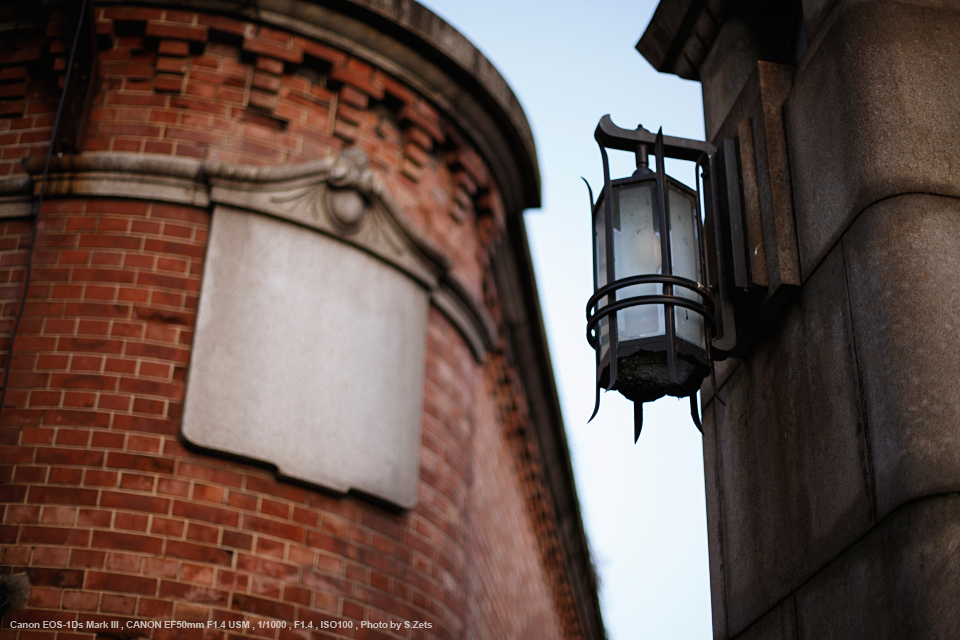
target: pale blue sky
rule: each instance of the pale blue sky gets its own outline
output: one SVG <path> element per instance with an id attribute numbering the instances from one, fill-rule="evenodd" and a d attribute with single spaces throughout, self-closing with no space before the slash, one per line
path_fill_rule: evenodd
<path id="1" fill-rule="evenodd" d="M 483 2 L 428 0 L 423 3 L 452 24 L 484 52 L 510 84 L 524 108 L 535 134 L 543 183 L 543 209 L 526 212 L 539 287 L 587 533 L 600 573 L 603 616 L 611 640 L 667 639 L 694 640 L 712 639 L 701 440 L 689 416 L 688 402 L 667 398 L 645 406 L 645 426 L 638 445 L 632 445 L 632 406 L 615 392 L 603 396 L 598 418 L 586 425 L 594 403 L 594 354 L 585 339 L 585 304 L 592 292 L 588 197 L 580 176 L 586 177 L 597 191 L 602 182 L 601 160 L 592 133 L 600 117 L 609 112 L 616 124 L 629 129 L 641 124 L 655 132 L 661 125 L 667 135 L 704 139 L 700 84 L 658 73 L 633 49 L 658 4 L 654 0 L 577 2 L 570 0 L 487 0 Z M 694 170 L 687 163 L 668 164 L 667 172 L 690 183 Z M 632 171 L 631 156 L 616 153 L 613 166 L 623 176 Z"/>

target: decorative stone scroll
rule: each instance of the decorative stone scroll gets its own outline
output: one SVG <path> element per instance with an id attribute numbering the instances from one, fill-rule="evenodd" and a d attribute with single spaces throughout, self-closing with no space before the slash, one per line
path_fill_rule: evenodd
<path id="1" fill-rule="evenodd" d="M 431 302 L 459 328 L 479 360 L 497 338 L 488 315 L 449 274 L 450 263 L 407 222 L 361 153 L 349 150 L 338 158 L 284 167 L 258 167 L 128 154 L 88 154 L 58 159 L 48 179 L 48 194 L 135 197 L 212 207 L 213 211 L 183 412 L 182 437 L 196 446 L 274 465 L 280 475 L 340 492 L 357 491 L 406 509 L 417 501 L 428 307 Z"/>

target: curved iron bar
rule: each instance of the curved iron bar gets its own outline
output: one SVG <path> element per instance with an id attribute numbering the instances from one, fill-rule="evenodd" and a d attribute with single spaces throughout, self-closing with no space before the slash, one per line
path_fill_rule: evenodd
<path id="1" fill-rule="evenodd" d="M 711 326 L 715 326 L 715 320 L 707 307 L 683 297 L 672 295 L 649 295 L 645 296 L 637 296 L 618 301 L 600 308 L 588 318 L 587 331 L 587 342 L 596 349 L 596 337 L 591 337 L 590 332 L 607 316 L 626 308 L 647 304 L 658 304 L 680 306 L 701 314 Z"/>
<path id="2" fill-rule="evenodd" d="M 700 204 L 700 187 L 704 174 L 709 175 L 709 165 L 710 155 L 705 152 L 700 155 L 696 161 L 695 177 L 696 181 L 698 213 Z M 719 393 L 716 376 L 715 359 L 711 353 L 710 362 L 710 376 L 715 398 L 722 404 L 727 405 Z M 706 245 L 706 239 L 704 235 L 704 225 L 698 214 L 698 224 L 701 240 L 700 245 L 701 263 L 704 267 L 705 273 L 707 268 L 705 247 Z M 710 337 L 707 333 L 707 329 L 704 325 L 704 337 L 707 345 L 710 345 Z M 695 423 L 700 429 L 702 435 L 702 425 L 695 419 Z M 704 194 L 705 199 L 708 194 Z"/>
<path id="3" fill-rule="evenodd" d="M 690 404 L 691 416 L 695 425 L 698 429 L 702 436 L 703 434 L 703 429 L 696 400 L 696 392 L 695 392 L 689 396 Z"/>
<path id="4" fill-rule="evenodd" d="M 594 197 L 590 183 L 582 175 L 581 178 L 587 186 L 588 190 L 589 197 L 591 205 L 591 212 L 593 212 L 595 205 Z"/>
<path id="5" fill-rule="evenodd" d="M 592 317 L 590 309 L 611 292 L 627 287 L 645 284 L 670 284 L 682 287 L 689 290 L 703 298 L 704 303 L 712 316 L 714 309 L 714 305 L 708 289 L 699 283 L 680 276 L 664 275 L 640 275 L 626 277 L 615 281 L 597 290 L 587 303 L 587 320 Z"/>

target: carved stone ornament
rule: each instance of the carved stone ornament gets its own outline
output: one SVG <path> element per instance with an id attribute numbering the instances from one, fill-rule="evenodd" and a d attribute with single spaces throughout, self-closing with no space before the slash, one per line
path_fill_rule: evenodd
<path id="1" fill-rule="evenodd" d="M 141 198 L 213 207 L 184 406 L 182 432 L 184 439 L 201 448 L 268 463 L 284 476 L 340 492 L 357 491 L 406 509 L 417 501 L 428 306 L 432 303 L 460 329 L 479 360 L 496 339 L 491 318 L 449 274 L 450 263 L 409 224 L 361 153 L 349 150 L 337 158 L 283 167 L 259 167 L 128 154 L 91 154 L 55 159 L 47 184 L 47 196 L 78 195 Z M 27 161 L 28 172 L 39 169 Z"/>

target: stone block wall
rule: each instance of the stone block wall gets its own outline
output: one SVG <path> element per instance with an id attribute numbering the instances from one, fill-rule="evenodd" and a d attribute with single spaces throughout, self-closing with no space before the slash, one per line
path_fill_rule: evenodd
<path id="1" fill-rule="evenodd" d="M 720 403 L 705 384 L 704 439 L 715 637 L 778 640 L 824 638 L 945 638 L 960 635 L 957 492 L 960 487 L 960 401 L 955 390 L 960 290 L 956 280 L 960 209 L 957 175 L 960 125 L 954 106 L 960 98 L 960 47 L 954 35 L 960 27 L 960 12 L 950 3 L 921 0 L 807 0 L 777 4 L 792 15 L 791 32 L 765 8 L 720 1 L 708 9 L 715 19 L 711 32 L 677 27 L 669 51 L 712 44 L 696 72 L 703 84 L 708 136 L 725 137 L 760 128 L 787 151 L 779 210 L 794 220 L 799 286 L 785 305 L 753 335 L 757 345 L 720 369 Z M 775 57 L 769 34 L 798 38 L 793 57 Z M 740 108 L 759 76 L 764 113 Z M 775 66 L 783 89 L 763 95 L 763 75 Z M 662 17 L 681 16 L 690 3 L 664 1 Z M 651 35 L 668 24 L 655 18 Z M 758 158 L 769 151 L 755 145 Z"/>
<path id="2" fill-rule="evenodd" d="M 418 91 L 362 57 L 302 31 L 253 19 L 176 7 L 94 5 L 100 69 L 82 153 L 178 158 L 253 166 L 287 166 L 332 157 L 349 148 L 362 150 L 415 231 L 450 263 L 446 277 L 491 318 L 499 338 L 480 359 L 450 317 L 431 306 L 428 325 L 418 506 L 399 512 L 358 496 L 341 496 L 278 479 L 269 467 L 193 449 L 180 437 L 180 422 L 211 215 L 209 208 L 167 201 L 147 192 L 116 197 L 78 193 L 63 185 L 44 199 L 35 246 L 28 252 L 32 219 L 16 216 L 0 223 L 0 291 L 6 354 L 28 257 L 34 266 L 23 317 L 12 348 L 10 382 L 0 420 L 1 565 L 4 574 L 26 572 L 32 584 L 27 608 L 5 616 L 0 638 L 99 638 L 87 623 L 118 623 L 112 637 L 229 638 L 248 635 L 221 625 L 287 622 L 287 629 L 255 628 L 248 633 L 269 638 L 577 638 L 603 635 L 598 610 L 585 620 L 579 579 L 569 569 L 575 552 L 560 529 L 557 501 L 544 474 L 544 453 L 533 431 L 529 392 L 516 364 L 493 262 L 507 232 L 507 211 L 488 163 L 462 130 Z M 45 154 L 67 29 L 56 13 L 47 27 L 20 33 L 0 50 L 0 170 L 6 193 L 25 198 L 26 175 L 20 158 Z M 202 623 L 207 629 L 127 630 L 127 621 L 152 619 Z M 10 621 L 82 624 L 82 631 L 14 630 Z M 361 622 L 427 622 L 426 629 L 358 629 Z M 322 622 L 353 623 L 353 629 L 317 631 Z M 314 631 L 288 628 L 294 620 L 314 625 Z"/>

